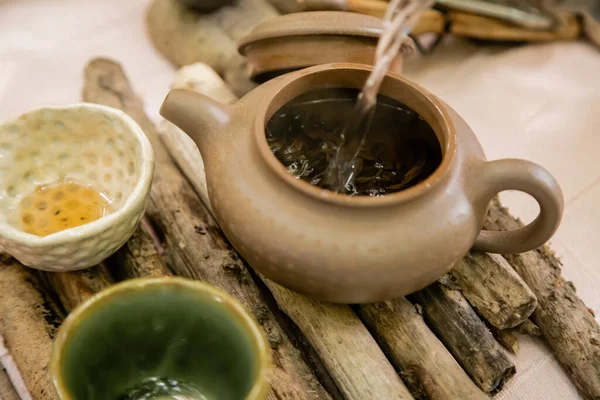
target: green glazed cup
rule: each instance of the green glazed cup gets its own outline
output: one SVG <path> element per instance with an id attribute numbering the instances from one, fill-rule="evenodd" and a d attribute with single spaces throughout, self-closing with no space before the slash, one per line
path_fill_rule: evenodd
<path id="1" fill-rule="evenodd" d="M 132 279 L 115 285 L 95 295 L 70 314 L 61 327 L 54 343 L 50 367 L 50 373 L 58 400 L 243 400 L 257 400 L 265 398 L 268 388 L 266 375 L 270 364 L 270 350 L 264 334 L 255 321 L 238 301 L 214 287 L 180 277 Z"/>

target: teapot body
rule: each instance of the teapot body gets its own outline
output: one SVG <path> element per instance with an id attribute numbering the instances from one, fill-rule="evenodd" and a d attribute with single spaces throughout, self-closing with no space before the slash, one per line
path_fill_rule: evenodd
<path id="1" fill-rule="evenodd" d="M 197 142 L 205 163 L 208 192 L 215 217 L 230 242 L 252 267 L 268 278 L 292 290 L 317 299 L 342 303 L 367 303 L 392 299 L 415 292 L 438 279 L 469 251 L 480 233 L 490 200 L 499 189 L 477 138 L 461 117 L 435 96 L 400 77 L 392 75 L 382 85 L 382 93 L 410 106 L 424 118 L 434 130 L 442 148 L 442 161 L 438 168 L 424 181 L 403 191 L 379 197 L 342 195 L 318 188 L 293 177 L 269 150 L 264 131 L 266 122 L 280 107 L 299 95 L 323 87 L 359 88 L 370 71 L 370 67 L 347 64 L 329 64 L 294 72 L 274 79 L 258 87 L 224 111 L 232 118 L 222 118 L 222 123 L 211 132 L 201 129 L 190 135 Z"/>

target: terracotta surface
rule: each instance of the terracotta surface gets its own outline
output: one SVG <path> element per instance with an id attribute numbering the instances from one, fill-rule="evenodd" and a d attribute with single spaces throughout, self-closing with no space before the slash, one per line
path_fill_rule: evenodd
<path id="1" fill-rule="evenodd" d="M 228 238 L 250 264 L 271 279 L 293 290 L 324 300 L 347 303 L 362 303 L 386 300 L 411 293 L 438 279 L 475 244 L 476 248 L 491 252 L 507 253 L 531 250 L 545 243 L 558 228 L 563 208 L 562 193 L 554 178 L 543 168 L 522 160 L 503 160 L 486 163 L 480 144 L 466 123 L 450 108 L 424 89 L 397 75 L 388 75 L 379 92 L 404 103 L 423 117 L 435 131 L 442 149 L 443 159 L 437 170 L 426 180 L 406 190 L 381 197 L 349 196 L 321 189 L 292 177 L 269 150 L 264 131 L 265 124 L 279 108 L 301 94 L 326 87 L 360 88 L 371 68 L 357 64 L 327 64 L 294 72 L 267 82 L 231 106 L 222 105 L 192 91 L 177 89 L 170 92 L 161 110 L 162 115 L 185 131 L 198 145 L 205 164 L 209 194 L 216 217 Z M 499 192 L 508 189 L 525 191 L 537 199 L 541 206 L 540 216 L 530 225 L 517 231 L 479 233 L 490 199 Z"/>
<path id="2" fill-rule="evenodd" d="M 600 53 L 588 43 L 568 42 L 520 46 L 491 46 L 448 38 L 431 56 L 408 59 L 403 70 L 407 77 L 425 86 L 457 111 L 475 131 L 489 159 L 518 156 L 540 163 L 550 170 L 560 183 L 565 196 L 565 210 L 562 224 L 550 243 L 563 260 L 563 275 L 577 287 L 577 292 L 600 319 L 600 233 L 600 213 L 597 207 L 600 200 L 600 172 L 598 168 L 600 87 Z M 105 55 L 119 60 L 126 68 L 133 85 L 141 95 L 148 113 L 157 121 L 161 120 L 158 111 L 173 78 L 174 70 L 153 48 L 147 36 L 143 16 L 149 0 L 121 1 L 39 0 L 35 1 L 8 0 L 0 3 L 0 118 L 4 119 L 43 105 L 59 105 L 80 100 L 82 68 L 90 57 Z M 540 339 L 523 336 L 519 356 L 511 356 L 520 372 L 495 399 L 500 400 L 576 400 L 581 398 L 553 355 Z M 530 222 L 538 212 L 537 203 L 522 193 L 505 192 L 500 196 L 514 214 Z"/>
<path id="3" fill-rule="evenodd" d="M 285 15 L 265 21 L 257 26 L 238 42 L 239 52 L 247 57 L 249 74 L 254 80 L 262 82 L 282 71 L 289 71 L 320 64 L 342 62 L 369 64 L 373 62 L 377 41 L 383 29 L 382 20 L 371 16 L 348 12 L 328 11 L 324 12 L 307 12 Z M 391 64 L 390 70 L 401 74 L 403 61 L 401 56 L 397 56 Z"/>

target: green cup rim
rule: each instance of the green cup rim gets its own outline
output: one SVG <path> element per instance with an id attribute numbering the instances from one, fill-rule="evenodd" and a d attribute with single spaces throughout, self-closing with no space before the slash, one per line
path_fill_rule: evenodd
<path id="1" fill-rule="evenodd" d="M 271 350 L 265 334 L 254 317 L 250 315 L 246 309 L 239 301 L 220 289 L 202 282 L 186 278 L 169 276 L 154 278 L 150 277 L 129 279 L 115 284 L 99 292 L 84 302 L 69 314 L 60 327 L 53 343 L 49 369 L 50 376 L 56 396 L 61 400 L 77 400 L 66 389 L 60 367 L 62 363 L 63 349 L 69 338 L 70 333 L 76 328 L 82 318 L 104 300 L 129 289 L 142 290 L 147 287 L 157 285 L 164 286 L 168 285 L 190 289 L 198 293 L 207 294 L 228 307 L 241 321 L 252 339 L 256 351 L 259 357 L 258 364 L 258 372 L 253 385 L 245 400 L 261 400 L 265 398 L 269 388 L 267 377 L 268 372 L 271 367 Z"/>

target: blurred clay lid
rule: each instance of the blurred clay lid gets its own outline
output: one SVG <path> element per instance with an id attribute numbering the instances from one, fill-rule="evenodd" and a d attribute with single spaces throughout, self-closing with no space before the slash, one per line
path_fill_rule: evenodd
<path id="1" fill-rule="evenodd" d="M 248 71 L 252 80 L 263 82 L 275 76 L 295 70 L 321 64 L 345 62 L 372 65 L 378 38 L 383 30 L 383 21 L 375 17 L 351 12 L 335 11 L 315 11 L 294 13 L 272 18 L 258 25 L 238 42 L 238 52 L 247 57 Z M 399 55 L 392 64 L 390 71 L 401 73 L 403 59 Z"/>

